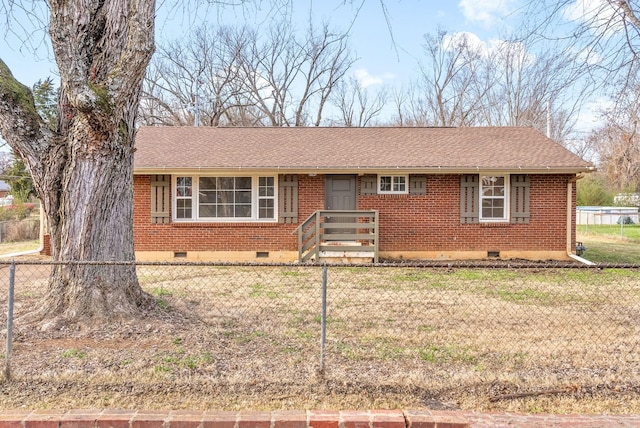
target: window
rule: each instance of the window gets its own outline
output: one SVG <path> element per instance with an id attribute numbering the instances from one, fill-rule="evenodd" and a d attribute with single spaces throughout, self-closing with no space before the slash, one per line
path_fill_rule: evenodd
<path id="1" fill-rule="evenodd" d="M 177 177 L 176 182 L 176 218 L 181 219 L 192 218 L 192 177 Z"/>
<path id="2" fill-rule="evenodd" d="M 480 203 L 481 208 L 480 219 L 485 221 L 500 220 L 507 220 L 507 177 L 503 176 L 481 176 Z"/>
<path id="3" fill-rule="evenodd" d="M 275 189 L 276 179 L 272 176 L 263 177 L 251 176 L 179 176 L 175 178 L 175 220 L 196 220 L 217 221 L 226 220 L 241 221 L 264 220 L 275 220 L 275 202 L 276 194 Z"/>
<path id="4" fill-rule="evenodd" d="M 258 218 L 263 219 L 274 219 L 275 203 L 274 195 L 275 191 L 274 182 L 274 177 L 259 177 L 258 209 Z"/>
<path id="5" fill-rule="evenodd" d="M 378 193 L 385 194 L 401 194 L 408 193 L 407 184 L 408 180 L 406 175 L 379 175 L 378 178 Z"/>

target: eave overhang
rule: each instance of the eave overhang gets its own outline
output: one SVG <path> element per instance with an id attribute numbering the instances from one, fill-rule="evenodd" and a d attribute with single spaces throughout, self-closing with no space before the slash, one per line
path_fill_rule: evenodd
<path id="1" fill-rule="evenodd" d="M 289 167 L 283 166 L 263 167 L 185 167 L 165 166 L 163 167 L 140 167 L 134 168 L 134 174 L 139 175 L 162 174 L 183 174 L 188 175 L 219 174 L 228 175 L 240 173 L 252 174 L 359 174 L 357 175 L 388 173 L 401 174 L 425 174 L 429 175 L 444 174 L 559 174 L 574 174 L 595 172 L 596 168 L 592 166 L 580 167 L 572 166 L 536 167 L 499 167 L 495 166 L 487 167 L 482 166 L 468 167 L 395 167 L 381 166 L 373 167 Z"/>

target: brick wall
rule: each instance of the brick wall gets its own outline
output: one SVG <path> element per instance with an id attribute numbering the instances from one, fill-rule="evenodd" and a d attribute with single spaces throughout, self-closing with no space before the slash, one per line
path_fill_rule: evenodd
<path id="1" fill-rule="evenodd" d="M 381 251 L 490 251 L 519 250 L 534 251 L 538 250 L 553 251 L 563 251 L 566 246 L 566 207 L 568 175 L 531 175 L 530 212 L 530 222 L 526 224 L 494 223 L 460 224 L 459 175 L 428 175 L 426 184 L 427 190 L 426 195 L 359 195 L 359 209 L 379 209 L 380 227 L 380 239 L 379 246 Z"/>
<path id="2" fill-rule="evenodd" d="M 178 252 L 201 251 L 275 251 L 280 250 L 297 251 L 297 235 L 291 234 L 299 224 L 262 223 L 250 222 L 222 223 L 186 223 L 152 224 L 150 218 L 151 197 L 150 176 L 136 175 L 134 179 L 134 239 L 136 251 L 173 251 Z M 299 178 L 299 222 L 303 221 L 315 211 L 324 208 L 324 178 L 320 176 L 311 177 L 302 174 Z"/>
<path id="3" fill-rule="evenodd" d="M 534 251 L 563 251 L 566 246 L 566 213 L 567 183 L 572 175 L 531 175 L 530 212 L 530 224 L 460 224 L 459 175 L 428 175 L 426 184 L 427 190 L 425 195 L 358 195 L 358 210 L 378 209 L 380 214 L 379 251 L 500 251 L 511 250 Z M 152 224 L 150 218 L 150 176 L 136 175 L 134 179 L 134 238 L 136 251 L 256 251 L 297 250 L 297 236 L 290 234 L 299 224 L 262 223 L 186 223 Z M 324 209 L 324 176 L 299 175 L 299 222 L 303 221 L 316 210 Z M 575 213 L 571 214 L 575 225 Z"/>

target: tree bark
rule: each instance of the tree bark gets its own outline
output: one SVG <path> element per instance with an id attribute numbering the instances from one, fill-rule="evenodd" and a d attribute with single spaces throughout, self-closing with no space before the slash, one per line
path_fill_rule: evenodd
<path id="1" fill-rule="evenodd" d="M 49 129 L 36 112 L 30 90 L 16 81 L 4 63 L 0 60 L 0 132 L 12 148 L 22 156 L 31 173 L 48 222 L 53 261 L 60 262 L 52 269 L 47 297 L 33 317 L 47 325 L 99 322 L 109 319 L 138 315 L 151 305 L 152 299 L 141 290 L 135 273 L 132 216 L 133 195 L 132 186 L 135 121 L 143 77 L 154 48 L 154 0 L 109 0 L 103 1 L 55 0 L 50 2 L 50 36 L 61 79 L 61 90 L 57 130 Z M 76 263 L 84 261 L 99 262 L 130 262 L 124 264 L 106 263 Z"/>

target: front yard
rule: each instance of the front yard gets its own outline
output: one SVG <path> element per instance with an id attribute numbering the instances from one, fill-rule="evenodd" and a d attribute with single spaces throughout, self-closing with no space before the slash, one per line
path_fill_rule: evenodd
<path id="1" fill-rule="evenodd" d="M 637 309 L 640 305 L 640 283 L 638 269 L 545 268 L 543 264 L 530 268 L 396 267 L 329 266 L 328 273 L 327 334 L 324 375 L 320 375 L 321 268 L 316 266 L 182 265 L 139 265 L 139 278 L 145 289 L 156 298 L 160 309 L 154 317 L 137 323 L 105 325 L 90 332 L 61 330 L 45 333 L 21 326 L 18 318 L 12 360 L 13 380 L 0 386 L 0 408 L 149 408 L 200 409 L 444 408 L 561 413 L 640 413 L 640 325 Z M 17 265 L 16 312 L 23 313 L 36 303 L 46 283 L 48 264 Z M 7 305 L 4 294 L 0 305 Z"/>

